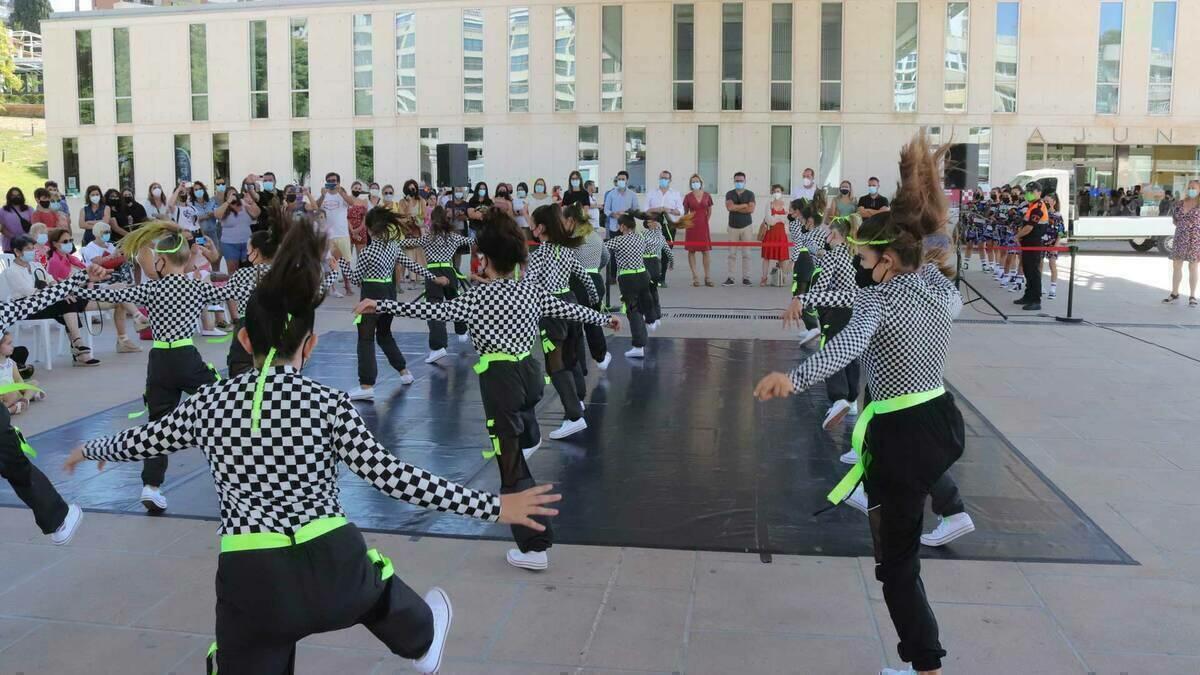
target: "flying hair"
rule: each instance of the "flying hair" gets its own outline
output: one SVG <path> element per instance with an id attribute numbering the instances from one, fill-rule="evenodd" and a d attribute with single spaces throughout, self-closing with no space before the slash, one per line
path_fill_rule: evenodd
<path id="1" fill-rule="evenodd" d="M 567 232 L 563 218 L 562 208 L 557 204 L 552 203 L 538 207 L 532 214 L 534 223 L 544 228 L 547 242 L 557 244 L 569 248 L 577 248 L 583 242 L 572 234 Z"/>
<path id="2" fill-rule="evenodd" d="M 588 216 L 587 210 L 583 208 L 580 204 L 576 203 L 569 206 L 563 209 L 563 215 L 565 219 L 575 220 L 576 225 L 573 231 L 573 236 L 580 239 L 587 238 L 595 229 Z"/>
<path id="3" fill-rule="evenodd" d="M 182 233 L 178 231 L 173 223 L 157 220 L 141 224 L 138 228 L 124 237 L 118 244 L 128 257 L 132 258 L 145 249 L 151 249 L 155 254 L 168 258 L 177 265 L 185 265 L 191 258 L 190 246 Z"/>
<path id="4" fill-rule="evenodd" d="M 373 241 L 388 242 L 399 238 L 405 226 L 404 217 L 382 206 L 377 206 L 367 211 L 365 223 Z"/>

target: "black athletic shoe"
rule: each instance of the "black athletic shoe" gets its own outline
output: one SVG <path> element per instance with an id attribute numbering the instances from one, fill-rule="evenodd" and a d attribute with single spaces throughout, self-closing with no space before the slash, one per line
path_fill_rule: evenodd
<path id="1" fill-rule="evenodd" d="M 28 365 L 17 368 L 23 380 L 28 380 L 32 378 L 35 372 L 35 368 L 31 365 Z"/>
<path id="2" fill-rule="evenodd" d="M 742 283 L 745 286 L 751 286 L 753 285 L 751 281 L 747 278 L 743 278 Z"/>
<path id="3" fill-rule="evenodd" d="M 729 287 L 734 286 L 735 284 L 734 280 L 731 278 L 727 278 L 722 284 L 722 286 Z"/>
<path id="4" fill-rule="evenodd" d="M 1040 303 L 1035 302 L 1023 305 L 1021 310 L 1030 311 L 1040 311 L 1042 308 Z"/>
<path id="5" fill-rule="evenodd" d="M 1033 301 L 1024 297 L 1022 297 L 1013 301 L 1013 304 L 1018 305 L 1022 305 L 1031 304 Z"/>

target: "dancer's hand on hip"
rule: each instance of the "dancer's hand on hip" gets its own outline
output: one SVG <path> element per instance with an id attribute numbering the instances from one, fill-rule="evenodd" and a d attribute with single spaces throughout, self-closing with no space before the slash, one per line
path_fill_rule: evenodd
<path id="1" fill-rule="evenodd" d="M 363 299 L 354 309 L 354 315 L 373 314 L 377 313 L 377 301 L 373 299 Z"/>
<path id="2" fill-rule="evenodd" d="M 436 285 L 440 286 L 445 287 L 449 285 L 451 280 L 448 277 L 438 276 L 433 280 Z"/>
<path id="3" fill-rule="evenodd" d="M 562 495 L 549 492 L 554 487 L 549 484 L 544 484 L 519 492 L 501 496 L 501 511 L 498 519 L 501 524 L 520 525 L 539 532 L 544 531 L 545 527 L 533 520 L 530 516 L 545 516 L 550 517 L 558 515 L 558 510 L 543 505 L 561 501 Z"/>
<path id="4" fill-rule="evenodd" d="M 776 398 L 783 398 L 792 395 L 796 391 L 788 374 L 777 372 L 772 372 L 761 379 L 755 388 L 754 392 L 754 396 L 761 401 L 767 401 Z"/>

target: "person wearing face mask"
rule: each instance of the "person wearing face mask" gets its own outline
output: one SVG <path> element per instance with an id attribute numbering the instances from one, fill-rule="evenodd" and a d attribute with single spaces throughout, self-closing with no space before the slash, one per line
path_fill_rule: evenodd
<path id="1" fill-rule="evenodd" d="M 756 204 L 754 193 L 746 188 L 746 174 L 739 171 L 734 174 L 734 188 L 726 193 L 725 204 L 729 216 L 728 227 L 728 239 L 733 244 L 753 242 L 755 233 L 750 229 Z M 723 285 L 727 287 L 735 285 L 735 279 L 738 275 L 738 262 L 741 261 L 741 277 L 743 286 L 752 286 L 749 276 L 750 259 L 747 247 L 734 245 L 730 247 L 728 262 L 728 275 Z"/>
<path id="2" fill-rule="evenodd" d="M 523 231 L 528 229 L 529 225 L 529 188 L 527 183 L 523 182 L 519 182 L 516 187 L 512 199 L 512 211 L 516 223 Z"/>
<path id="3" fill-rule="evenodd" d="M 1021 247 L 1040 247 L 1049 225 L 1049 212 L 1041 198 L 1041 185 L 1035 182 L 1030 182 L 1025 187 L 1025 199 L 1027 203 L 1023 210 L 1021 223 L 1015 233 Z M 1020 250 L 1021 269 L 1025 280 L 1025 291 L 1022 297 L 1013 302 L 1027 311 L 1037 311 L 1041 309 L 1041 271 L 1042 251 L 1034 251 Z"/>
<path id="4" fill-rule="evenodd" d="M 47 288 L 61 285 L 36 259 L 35 241 L 26 235 L 20 235 L 13 240 L 14 254 L 13 264 L 9 265 L 4 274 L 12 299 L 19 299 L 34 295 Z M 100 361 L 92 356 L 91 349 L 81 340 L 79 314 L 86 308 L 87 302 L 69 298 L 65 296 L 26 318 L 33 319 L 52 319 L 61 324 L 67 332 L 72 349 L 73 365 L 83 367 L 100 365 Z M 48 259 L 53 251 L 48 243 Z M 57 230 L 64 235 L 70 234 L 65 230 Z"/>
<path id="5" fill-rule="evenodd" d="M 69 202 L 64 194 L 60 191 L 58 183 L 53 180 L 46 180 L 43 186 L 49 192 L 51 207 L 64 215 L 66 219 L 65 227 L 71 228 L 71 215 Z"/>
<path id="6" fill-rule="evenodd" d="M 590 195 L 584 187 L 584 183 L 581 172 L 577 170 L 573 170 L 569 175 L 567 183 L 567 189 L 563 194 L 561 200 L 561 205 L 564 209 L 570 206 L 578 204 L 586 208 L 590 205 Z"/>
<path id="7" fill-rule="evenodd" d="M 772 187 L 772 200 L 768 206 L 768 211 L 762 226 L 763 230 L 760 239 L 762 243 L 761 253 L 762 261 L 762 276 L 760 280 L 760 288 L 769 284 L 769 269 L 773 262 L 778 276 L 782 281 L 787 276 L 783 264 L 788 258 L 788 247 L 787 218 L 789 211 L 789 204 L 782 186 L 775 183 Z"/>
<path id="8" fill-rule="evenodd" d="M 200 213 L 195 204 L 192 184 L 181 180 L 177 187 L 168 197 L 168 207 L 173 210 L 171 220 L 180 230 L 194 232 L 200 229 Z M 220 197 L 224 200 L 224 191 Z"/>
<path id="9" fill-rule="evenodd" d="M 221 234 L 219 249 L 226 262 L 228 273 L 232 275 L 242 266 L 247 265 L 247 245 L 253 230 L 253 224 L 261 217 L 261 212 L 256 202 L 247 195 L 239 195 L 236 191 L 230 190 L 226 192 L 226 200 L 214 213 L 221 223 Z"/>
<path id="10" fill-rule="evenodd" d="M 839 187 L 839 192 L 836 198 L 828 204 L 825 213 L 825 221 L 828 222 L 834 218 L 847 216 L 853 213 L 857 210 L 857 205 L 853 194 L 853 190 L 851 182 L 847 180 L 842 180 Z"/>
<path id="11" fill-rule="evenodd" d="M 324 222 L 328 237 L 329 244 L 336 255 L 346 259 L 350 258 L 352 246 L 350 238 L 348 214 L 348 209 L 355 202 L 355 198 L 347 192 L 340 182 L 340 174 L 330 171 L 325 177 L 325 182 L 315 206 L 324 212 Z M 340 298 L 351 292 L 349 278 L 343 279 L 344 292 L 335 285 L 334 289 L 334 298 Z"/>
<path id="12" fill-rule="evenodd" d="M 663 234 L 666 241 L 671 242 L 675 240 L 675 224 L 684 215 L 684 210 L 682 197 L 678 191 L 671 189 L 672 175 L 670 171 L 664 169 L 659 175 L 657 188 L 646 193 L 646 204 L 645 213 L 655 217 L 663 226 Z M 665 268 L 661 280 L 665 282 Z"/>
<path id="13" fill-rule="evenodd" d="M 365 219 L 369 206 L 369 195 L 360 181 L 354 181 L 351 186 L 351 194 L 353 201 L 347 209 L 347 220 L 351 246 L 358 250 L 359 245 L 355 243 L 360 241 L 365 243 L 369 236 L 366 228 Z"/>
<path id="14" fill-rule="evenodd" d="M 252 230 L 257 231 L 269 229 L 269 211 L 279 206 L 282 196 L 282 192 L 273 171 L 267 171 L 258 176 L 256 187 L 256 203 L 260 209 Z"/>
<path id="15" fill-rule="evenodd" d="M 87 244 L 95 238 L 91 228 L 98 222 L 105 222 L 111 226 L 114 222 L 114 214 L 104 200 L 102 190 L 96 185 L 90 185 L 84 192 L 85 199 L 84 204 L 80 212 L 79 220 L 83 231 L 83 243 Z"/>
<path id="16" fill-rule="evenodd" d="M 468 203 L 469 208 L 467 213 L 468 217 L 468 224 L 473 231 L 481 224 L 488 210 L 493 206 L 493 202 L 489 195 L 489 189 L 487 183 L 481 181 L 477 183 Z"/>
<path id="17" fill-rule="evenodd" d="M 30 218 L 33 227 L 41 223 L 45 231 L 53 229 L 69 229 L 68 221 L 62 212 L 53 207 L 49 190 L 45 188 L 38 188 L 34 194 L 36 205 Z M 34 232 L 31 226 L 30 234 L 33 236 Z"/>
<path id="18" fill-rule="evenodd" d="M 131 210 L 131 204 L 127 204 L 123 198 L 123 192 L 116 189 L 108 189 L 105 194 L 105 201 L 112 215 L 110 222 L 111 232 L 121 238 L 133 228 L 134 216 Z M 95 239 L 95 234 L 93 230 L 91 238 L 85 237 L 84 245 Z"/>
<path id="19" fill-rule="evenodd" d="M 694 287 L 699 287 L 701 282 L 697 274 L 696 261 L 697 252 L 701 255 L 704 278 L 703 282 L 706 287 L 713 287 L 714 283 L 710 280 L 710 253 L 712 249 L 711 243 L 710 224 L 713 202 L 711 195 L 704 190 L 703 179 L 697 174 L 693 174 L 690 179 L 690 190 L 683 200 L 684 213 L 691 216 L 691 227 L 685 230 L 685 244 Z"/>
<path id="20" fill-rule="evenodd" d="M 804 199 L 811 203 L 818 189 L 815 183 L 815 174 L 813 168 L 805 168 L 802 174 L 802 180 L 800 184 L 793 188 L 791 195 L 792 199 Z"/>
<path id="21" fill-rule="evenodd" d="M 225 196 L 225 191 L 220 192 L 218 196 L 210 193 L 203 181 L 193 181 L 187 191 L 185 205 L 189 205 L 194 216 L 194 223 L 200 234 L 217 244 L 221 241 L 221 234 L 220 220 L 215 214 L 216 209 L 222 204 L 214 197 L 218 197 L 223 200 Z"/>
<path id="22" fill-rule="evenodd" d="M 889 207 L 889 202 L 887 198 L 879 194 L 879 179 L 873 176 L 868 179 L 868 194 L 859 198 L 857 205 L 856 212 L 863 220 L 879 213 L 885 212 Z"/>
<path id="23" fill-rule="evenodd" d="M 167 203 L 167 196 L 159 183 L 155 182 L 150 185 L 147 193 L 147 197 L 144 206 L 144 211 L 148 219 L 155 220 L 170 220 L 171 210 Z"/>
<path id="24" fill-rule="evenodd" d="M 0 225 L 3 229 L 4 241 L 4 249 L 7 253 L 12 251 L 11 240 L 17 236 L 26 234 L 32 224 L 33 210 L 27 205 L 23 191 L 17 187 L 11 187 L 7 193 L 5 205 L 0 210 Z"/>
<path id="25" fill-rule="evenodd" d="M 629 175 L 627 171 L 621 170 L 616 176 L 614 188 L 605 195 L 604 210 L 608 219 L 607 227 L 610 236 L 619 231 L 619 218 L 627 213 L 638 211 L 638 198 L 636 192 L 628 187 Z"/>
<path id="26" fill-rule="evenodd" d="M 505 183 L 499 183 L 496 187 L 493 203 L 493 207 L 499 209 L 511 216 L 515 216 L 511 195 L 511 186 Z"/>
<path id="27" fill-rule="evenodd" d="M 526 199 L 525 219 L 523 223 L 518 221 L 526 235 L 528 240 L 532 241 L 533 237 L 529 229 L 532 223 L 531 214 L 542 206 L 553 203 L 553 199 L 548 190 L 546 181 L 541 178 L 537 178 L 534 183 L 533 188 L 533 193 Z"/>
<path id="28" fill-rule="evenodd" d="M 131 264 L 126 262 L 114 268 L 111 263 L 117 263 L 122 256 L 118 248 L 112 241 L 111 232 L 106 224 L 99 223 L 93 228 L 97 238 L 82 248 L 79 252 L 85 266 L 95 264 L 114 271 L 109 280 L 116 283 L 125 283 L 132 281 Z M 127 337 L 127 316 L 142 317 L 135 306 L 127 304 L 118 304 L 96 303 L 95 309 L 105 310 L 111 309 L 117 336 L 116 353 L 140 353 L 143 349 Z M 59 273 L 51 269 L 51 273 L 57 277 Z"/>
<path id="29" fill-rule="evenodd" d="M 134 194 L 131 188 L 126 188 L 121 195 L 123 209 L 128 221 L 128 226 L 124 228 L 125 232 L 120 232 L 112 231 L 112 238 L 113 242 L 119 242 L 122 237 L 128 232 L 133 230 L 150 219 L 143 205 L 135 199 Z"/>
<path id="30" fill-rule="evenodd" d="M 35 261 L 44 267 L 48 264 L 49 244 L 49 232 L 55 228 L 49 228 L 44 224 L 36 221 L 32 226 L 28 236 L 34 240 L 35 244 Z"/>
<path id="31" fill-rule="evenodd" d="M 1178 300 L 1180 287 L 1183 279 L 1183 266 L 1187 264 L 1189 280 L 1189 307 L 1197 307 L 1200 302 L 1197 297 L 1197 286 L 1200 279 L 1200 180 L 1190 180 L 1187 185 L 1184 199 L 1174 204 L 1172 216 L 1175 227 L 1175 235 L 1174 246 L 1170 256 L 1172 264 L 1172 290 L 1169 296 L 1162 301 L 1166 304 L 1173 304 Z"/>

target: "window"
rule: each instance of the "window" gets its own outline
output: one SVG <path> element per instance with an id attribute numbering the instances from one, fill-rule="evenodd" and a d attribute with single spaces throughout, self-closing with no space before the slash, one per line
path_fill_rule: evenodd
<path id="1" fill-rule="evenodd" d="M 530 80 L 529 59 L 530 50 L 529 41 L 529 15 L 528 8 L 510 8 L 509 13 L 509 46 L 508 50 L 509 66 L 508 105 L 509 112 L 529 112 L 529 84 Z"/>
<path id="2" fill-rule="evenodd" d="M 1096 114 L 1117 114 L 1119 106 L 1119 87 L 1121 71 L 1121 59 L 1123 24 L 1123 2 L 1101 2 L 1100 11 L 1100 25 L 1098 45 L 1098 63 L 1096 97 Z"/>
<path id="3" fill-rule="evenodd" d="M 948 2 L 947 9 L 945 33 L 944 78 L 943 104 L 946 111 L 965 111 L 966 107 L 969 48 L 968 42 L 969 28 L 969 2 Z"/>
<path id="4" fill-rule="evenodd" d="M 678 4 L 673 6 L 673 38 L 674 42 L 673 59 L 673 93 L 674 109 L 682 111 L 694 109 L 694 6 L 690 4 Z"/>
<path id="5" fill-rule="evenodd" d="M 623 7 L 618 5 L 602 7 L 601 82 L 601 110 L 607 112 L 618 112 L 623 109 Z"/>
<path id="6" fill-rule="evenodd" d="M 555 111 L 573 111 L 575 107 L 576 62 L 575 58 L 576 18 L 575 7 L 558 7 L 555 13 L 555 59 L 554 63 L 555 73 L 554 79 L 555 85 Z"/>
<path id="7" fill-rule="evenodd" d="M 791 190 L 792 155 L 791 151 L 792 141 L 792 128 L 788 126 L 772 126 L 770 141 L 770 181 L 772 185 L 777 184 L 783 186 L 785 193 Z"/>
<path id="8" fill-rule="evenodd" d="M 772 3 L 770 110 L 775 111 L 790 111 L 792 107 L 793 10 L 792 3 Z"/>
<path id="9" fill-rule="evenodd" d="M 742 109 L 742 82 L 743 70 L 742 63 L 743 41 L 743 5 L 739 2 L 727 2 L 722 4 L 722 51 L 721 66 L 722 70 L 721 89 L 721 110 L 736 111 Z"/>
<path id="10" fill-rule="evenodd" d="M 480 127 L 466 127 L 464 131 L 464 140 L 467 146 L 468 166 L 468 179 L 472 185 L 485 179 L 484 146 L 484 129 Z"/>
<path id="11" fill-rule="evenodd" d="M 208 88 L 207 65 L 206 28 L 205 24 L 190 24 L 189 29 L 189 47 L 192 121 L 208 121 Z"/>
<path id="12" fill-rule="evenodd" d="M 311 172 L 310 132 L 305 130 L 292 131 L 291 137 L 292 143 L 292 171 L 297 184 L 306 185 Z"/>
<path id="13" fill-rule="evenodd" d="M 353 18 L 353 80 L 354 114 L 358 116 L 369 116 L 373 114 L 373 39 L 372 14 L 356 14 Z"/>
<path id="14" fill-rule="evenodd" d="M 95 102 L 92 49 L 92 35 L 90 30 L 77 30 L 75 33 L 79 124 L 84 125 L 95 124 Z"/>
<path id="15" fill-rule="evenodd" d="M 356 129 L 354 133 L 355 143 L 355 178 L 364 182 L 374 182 L 374 175 L 375 155 L 374 151 L 373 130 L 369 129 Z"/>
<path id="16" fill-rule="evenodd" d="M 136 189 L 134 159 L 133 136 L 117 136 L 117 164 L 118 188 L 123 189 Z"/>
<path id="17" fill-rule="evenodd" d="M 309 116 L 309 58 L 307 24 L 307 20 L 293 18 L 290 22 L 291 87 L 292 118 L 304 118 Z"/>
<path id="18" fill-rule="evenodd" d="M 213 168 L 213 180 L 224 178 L 228 181 L 230 174 L 230 157 L 229 138 L 228 133 L 214 133 L 212 136 Z"/>
<path id="19" fill-rule="evenodd" d="M 699 125 L 697 129 L 697 172 L 700 176 L 706 189 L 710 191 L 717 189 L 718 183 L 719 161 L 719 127 L 715 125 Z"/>
<path id="20" fill-rule="evenodd" d="M 417 113 L 416 29 L 415 12 L 397 12 L 395 19 L 396 37 L 396 108 L 398 114 Z M 478 103 L 482 111 L 482 43 L 475 58 L 479 61 L 475 66 L 479 71 Z M 480 22 L 479 27 L 481 32 L 482 26 Z"/>
<path id="21" fill-rule="evenodd" d="M 462 17 L 464 113 L 483 113 L 484 81 L 483 47 L 484 33 L 484 25 L 482 11 L 478 9 L 464 9 Z"/>
<path id="22" fill-rule="evenodd" d="M 968 142 L 978 145 L 977 183 L 981 185 L 990 184 L 990 166 L 991 136 L 992 132 L 991 127 L 969 127 Z"/>
<path id="23" fill-rule="evenodd" d="M 192 179 L 191 150 L 190 135 L 184 134 L 182 135 L 174 135 L 174 152 L 175 182 L 186 181 L 190 182 Z"/>
<path id="24" fill-rule="evenodd" d="M 841 164 L 842 158 L 841 135 L 841 127 L 822 125 L 820 131 L 819 166 L 818 185 L 824 187 L 840 184 L 841 179 Z"/>
<path id="25" fill-rule="evenodd" d="M 896 15 L 894 51 L 894 112 L 916 112 L 918 72 L 919 8 L 918 2 L 899 2 L 896 6 Z"/>
<path id="26" fill-rule="evenodd" d="M 646 127 L 626 127 L 625 140 L 625 169 L 629 175 L 628 187 L 636 192 L 641 193 L 645 191 L 646 177 Z"/>
<path id="27" fill-rule="evenodd" d="M 67 196 L 78 196 L 80 192 L 78 138 L 62 138 L 62 147 L 63 168 L 65 181 L 64 189 Z"/>
<path id="28" fill-rule="evenodd" d="M 269 117 L 269 103 L 267 89 L 267 34 L 265 21 L 259 20 L 250 22 L 249 30 L 250 34 L 251 66 L 250 81 L 251 115 L 252 119 L 264 119 Z"/>
<path id="29" fill-rule="evenodd" d="M 998 2 L 997 7 L 995 50 L 993 112 L 1004 113 L 1015 113 L 1017 109 L 1017 85 L 1019 46 L 1019 19 L 1020 15 L 1019 2 Z"/>
<path id="30" fill-rule="evenodd" d="M 419 162 L 420 172 L 420 181 L 428 186 L 434 186 L 438 177 L 437 148 L 439 132 L 438 128 L 420 128 Z M 460 186 L 444 186 L 437 183 L 437 187 L 462 187 Z"/>
<path id="31" fill-rule="evenodd" d="M 132 123 L 132 110 L 129 33 L 129 28 L 113 28 L 114 73 L 116 118 L 116 123 Z"/>
<path id="32" fill-rule="evenodd" d="M 841 104 L 843 7 L 840 2 L 823 2 L 821 8 L 820 83 L 820 111 L 840 111 Z"/>
<path id="33" fill-rule="evenodd" d="M 1152 114 L 1170 114 L 1171 110 L 1177 3 L 1173 1 L 1156 1 L 1153 6 L 1153 14 L 1149 74 L 1149 89 L 1148 112 Z"/>
<path id="34" fill-rule="evenodd" d="M 598 126 L 579 126 L 578 131 L 578 167 L 584 181 L 591 180 L 599 180 L 599 135 Z"/>

